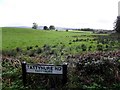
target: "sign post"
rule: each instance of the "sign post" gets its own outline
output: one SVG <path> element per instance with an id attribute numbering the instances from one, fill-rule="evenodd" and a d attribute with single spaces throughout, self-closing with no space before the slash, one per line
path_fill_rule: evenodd
<path id="1" fill-rule="evenodd" d="M 62 75 L 62 80 L 63 86 L 67 81 L 67 65 L 65 64 L 61 65 L 57 65 L 45 64 L 28 64 L 24 61 L 23 63 L 22 61 L 22 69 L 23 83 L 24 87 L 25 86 L 27 82 L 26 77 L 27 73 L 38 74 L 53 75 Z"/>
<path id="2" fill-rule="evenodd" d="M 67 65 L 65 63 L 63 66 L 63 82 L 62 80 L 63 86 L 66 82 L 67 84 Z"/>
<path id="3" fill-rule="evenodd" d="M 23 85 L 26 86 L 26 73 L 27 75 L 26 70 L 26 62 L 24 62 L 26 61 L 22 62 L 22 73 L 23 81 Z"/>

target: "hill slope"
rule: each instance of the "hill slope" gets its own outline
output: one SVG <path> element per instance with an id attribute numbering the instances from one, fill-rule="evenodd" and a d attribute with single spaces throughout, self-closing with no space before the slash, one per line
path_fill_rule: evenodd
<path id="1" fill-rule="evenodd" d="M 84 34 L 88 34 L 88 35 L 91 33 L 87 32 L 88 33 L 84 32 L 75 33 L 73 32 L 57 31 L 49 31 L 41 30 L 37 30 L 22 28 L 9 28 L 5 27 L 3 28 L 2 29 L 2 42 L 3 50 L 6 49 L 10 49 L 18 47 L 24 48 L 28 46 L 36 46 L 34 45 L 43 46 L 45 44 L 53 45 L 55 44 L 59 44 L 61 42 L 66 44 L 64 45 L 69 45 L 68 43 L 74 39 L 72 36 L 74 36 Z"/>

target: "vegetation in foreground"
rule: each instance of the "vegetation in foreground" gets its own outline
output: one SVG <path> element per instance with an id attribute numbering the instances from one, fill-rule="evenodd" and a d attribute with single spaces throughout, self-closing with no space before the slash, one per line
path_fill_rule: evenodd
<path id="1" fill-rule="evenodd" d="M 66 32 L 60 31 L 46 31 L 38 30 L 40 31 L 30 29 L 8 28 L 3 28 L 2 31 L 3 35 L 3 39 L 2 66 L 3 73 L 2 74 L 3 90 L 18 89 L 16 90 L 30 88 L 34 89 L 38 88 L 39 89 L 50 88 L 51 86 L 51 80 L 52 80 L 57 84 L 55 88 L 58 89 L 63 89 L 70 88 L 91 89 L 115 89 L 120 88 L 120 35 L 118 34 L 113 35 L 103 34 L 94 34 L 91 32 L 70 31 Z M 60 77 L 53 78 L 52 76 L 40 76 L 28 75 L 28 82 L 35 82 L 31 84 L 30 84 L 25 88 L 22 83 L 22 79 L 21 62 L 24 61 L 24 60 L 29 63 L 38 63 L 61 64 L 65 62 L 69 63 L 68 64 L 68 82 L 63 86 L 62 87 L 59 79 Z M 36 78 L 39 78 L 40 80 L 36 80 Z"/>

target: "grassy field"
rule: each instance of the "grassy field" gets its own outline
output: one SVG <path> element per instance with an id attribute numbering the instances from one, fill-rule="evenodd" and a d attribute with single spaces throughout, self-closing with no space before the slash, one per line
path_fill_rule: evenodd
<path id="1" fill-rule="evenodd" d="M 51 85 L 51 81 L 47 80 L 50 79 L 50 78 L 54 80 L 57 85 L 56 90 L 69 88 L 89 89 L 104 89 L 108 90 L 112 88 L 120 88 L 120 56 L 120 35 L 118 34 L 94 34 L 93 32 L 83 31 L 65 31 L 43 30 L 39 30 L 20 28 L 15 28 L 3 27 L 0 31 L 1 33 L 2 31 L 2 82 L 2 86 L 3 90 L 27 90 L 25 89 L 39 90 L 47 88 L 50 89 Z M 22 74 L 21 63 L 22 61 L 26 61 L 28 63 L 61 64 L 62 64 L 67 61 L 68 65 L 68 71 L 67 75 L 68 79 L 66 85 L 62 86 L 61 85 L 59 80 L 50 76 L 38 76 L 40 75 L 34 76 L 34 75 L 29 79 L 28 77 L 28 82 L 35 82 L 37 83 L 32 83 L 31 86 L 24 87 L 22 81 Z M 36 80 L 34 79 L 39 78 L 40 80 Z M 42 81 L 47 81 L 45 82 Z"/>
<path id="2" fill-rule="evenodd" d="M 72 36 L 84 35 L 85 34 L 90 35 L 90 32 L 71 32 L 73 31 L 69 32 L 59 31 L 58 32 L 54 31 L 49 31 L 37 30 L 29 29 L 13 28 L 2 28 L 2 34 L 3 50 L 6 49 L 11 49 L 17 47 L 21 47 L 23 48 L 29 46 L 36 46 L 34 45 L 43 46 L 44 44 L 48 44 L 52 45 L 56 44 L 60 44 L 60 42 L 64 43 L 65 45 L 69 45 L 68 43 L 74 39 Z M 82 38 L 84 37 L 79 37 Z"/>
<path id="3" fill-rule="evenodd" d="M 30 29 L 14 28 L 2 28 L 2 47 L 3 45 L 2 49 L 4 50 L 8 50 L 13 49 L 17 47 L 23 48 L 24 49 L 28 46 L 34 46 L 32 47 L 36 46 L 36 45 L 41 47 L 46 44 L 51 45 L 58 45 L 62 43 L 63 44 L 67 47 L 74 47 L 82 44 L 86 44 L 88 46 L 90 45 L 95 46 L 96 43 L 93 41 L 95 43 L 90 43 L 90 41 L 87 42 L 83 40 L 84 41 L 74 42 L 73 42 L 74 40 L 79 39 L 93 39 L 94 34 L 91 32 L 74 31 L 64 32 L 66 31 L 53 31 L 37 30 Z"/>

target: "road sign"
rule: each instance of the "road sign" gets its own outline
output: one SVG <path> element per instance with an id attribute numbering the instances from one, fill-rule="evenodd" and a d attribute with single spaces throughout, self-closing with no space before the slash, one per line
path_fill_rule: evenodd
<path id="1" fill-rule="evenodd" d="M 30 64 L 26 64 L 26 72 L 29 73 L 34 73 L 47 74 L 63 74 L 63 69 L 62 65 L 47 65 L 35 64 L 37 65 L 33 64 L 34 65 Z"/>
<path id="2" fill-rule="evenodd" d="M 27 82 L 26 78 L 28 73 L 35 74 L 41 74 L 50 75 L 48 74 L 53 75 L 59 75 L 57 76 L 62 75 L 63 79 L 62 80 L 63 86 L 67 81 L 67 64 L 59 65 L 54 65 L 48 64 L 50 65 L 46 64 L 28 64 L 24 61 L 23 63 L 22 61 L 22 71 L 23 83 L 25 87 Z"/>

